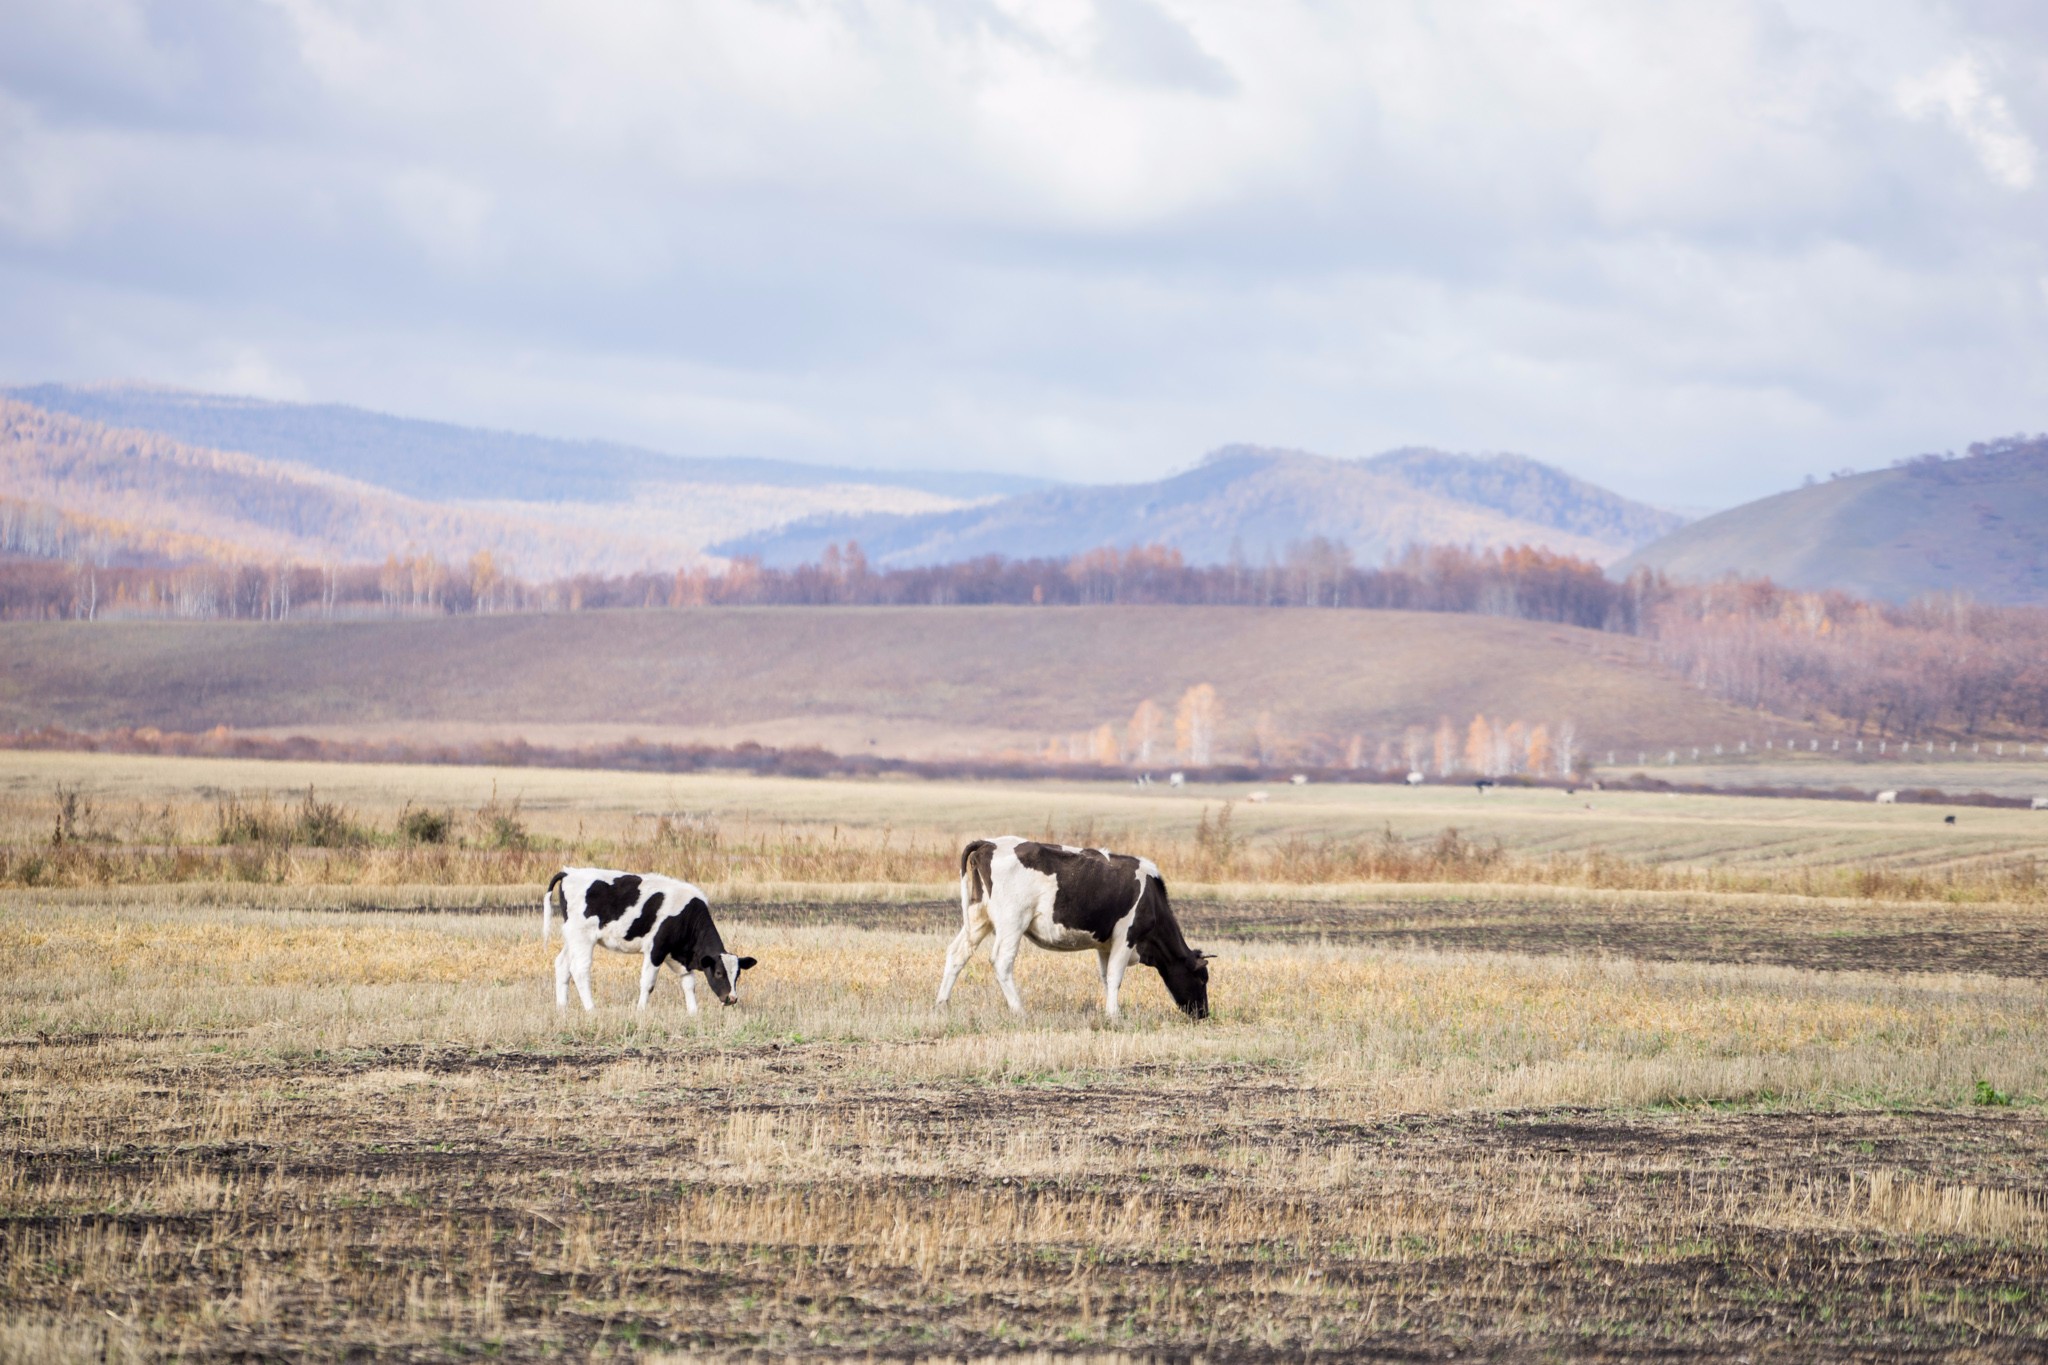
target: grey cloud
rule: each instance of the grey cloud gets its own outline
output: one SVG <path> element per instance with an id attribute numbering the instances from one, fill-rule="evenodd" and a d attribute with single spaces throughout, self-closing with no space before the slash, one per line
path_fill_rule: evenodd
<path id="1" fill-rule="evenodd" d="M 2048 36 L 2022 14 L 1888 0 L 1848 9 L 1758 0 L 1662 7 L 1385 4 L 1368 8 L 1112 0 L 1075 10 L 1008 5 L 707 3 L 637 12 L 542 2 L 408 7 L 103 2 L 105 11 L 19 6 L 0 12 L 0 379 L 137 377 L 264 389 L 471 422 L 625 439 L 694 454 L 987 465 L 1089 478 L 1148 478 L 1229 439 L 1358 454 L 1407 443 L 1528 451 L 1639 495 L 1688 504 L 1731 502 L 1824 470 L 2046 425 L 2037 378 L 2048 361 L 2048 255 L 2038 237 L 2043 186 L 2000 182 L 1953 119 L 1901 108 L 1901 85 L 1966 59 L 2004 110 L 2004 134 L 2042 146 Z"/>

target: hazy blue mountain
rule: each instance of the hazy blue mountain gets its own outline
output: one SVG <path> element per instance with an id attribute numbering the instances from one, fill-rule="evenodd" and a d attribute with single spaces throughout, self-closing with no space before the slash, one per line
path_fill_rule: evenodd
<path id="1" fill-rule="evenodd" d="M 1189 471 L 1147 484 L 1047 488 L 968 508 L 910 515 L 822 516 L 719 544 L 719 553 L 757 555 L 771 565 L 813 561 L 827 545 L 857 539 L 872 562 L 893 566 L 932 564 L 989 554 L 1013 557 L 1063 556 L 1105 545 L 1166 544 L 1196 564 L 1283 556 L 1289 545 L 1317 536 L 1344 542 L 1359 562 L 1370 563 L 1415 544 L 1455 544 L 1487 547 L 1534 543 L 1605 562 L 1618 558 L 1681 520 L 1520 457 L 1465 457 L 1407 450 L 1369 461 L 1338 460 L 1300 452 L 1233 444 L 1219 449 Z"/>
<path id="2" fill-rule="evenodd" d="M 1463 455 L 1410 446 L 1360 461 L 1366 468 L 1396 477 L 1411 487 L 1456 501 L 1490 508 L 1515 518 L 1617 544 L 1641 546 L 1678 529 L 1689 519 L 1681 514 L 1637 502 L 1533 459 L 1515 454 Z"/>
<path id="3" fill-rule="evenodd" d="M 1703 519 L 1650 544 L 1615 567 L 1616 573 L 1647 566 L 1689 580 L 1710 580 L 1727 575 L 1766 576 L 1788 586 L 1818 590 L 1831 588 L 1900 602 L 1929 592 L 1962 592 L 1992 604 L 2048 603 L 2048 437 L 2013 438 L 1972 445 L 1964 459 L 1927 456 L 1886 469 L 1841 477 L 1753 502 Z"/>
<path id="4" fill-rule="evenodd" d="M 1042 479 L 968 472 L 860 470 L 756 459 L 680 457 L 617 443 L 555 439 L 398 417 L 337 404 L 301 404 L 204 394 L 149 386 L 37 384 L 0 390 L 0 394 L 39 408 L 115 427 L 147 430 L 192 445 L 293 462 L 424 500 L 454 500 L 610 502 L 626 500 L 648 484 L 733 484 L 796 487 L 847 484 L 914 489 L 962 500 L 1044 487 Z"/>

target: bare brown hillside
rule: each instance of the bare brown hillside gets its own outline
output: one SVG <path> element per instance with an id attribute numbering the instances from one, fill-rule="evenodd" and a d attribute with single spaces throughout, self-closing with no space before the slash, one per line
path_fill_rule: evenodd
<path id="1" fill-rule="evenodd" d="M 801 744 L 919 757 L 1030 750 L 1106 723 L 1121 736 L 1134 708 L 1149 697 L 1168 711 L 1190 685 L 1210 683 L 1221 697 L 1218 758 L 1246 752 L 1258 724 L 1283 756 L 1339 749 L 1355 734 L 1373 744 L 1446 717 L 1462 728 L 1475 715 L 1576 728 L 1586 750 L 1713 743 L 1787 732 L 1786 724 L 1717 702 L 1656 670 L 1642 641 L 1565 626 L 1430 613 L 1226 608 L 770 607 L 278 624 L 125 622 L 0 624 L 0 727 L 209 729 L 214 726 L 352 737 L 408 736 L 452 741 L 489 736 L 572 743 L 623 737 Z"/>

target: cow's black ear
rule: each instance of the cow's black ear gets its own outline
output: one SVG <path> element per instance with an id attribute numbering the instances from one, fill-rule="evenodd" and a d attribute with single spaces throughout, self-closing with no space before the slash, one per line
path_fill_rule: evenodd
<path id="1" fill-rule="evenodd" d="M 751 956 L 746 956 L 738 959 L 738 968 L 743 971 L 754 968 L 757 964 L 757 959 Z"/>
<path id="2" fill-rule="evenodd" d="M 701 956 L 698 965 L 699 970 L 708 971 L 717 965 L 718 960 L 715 955 L 706 954 Z"/>

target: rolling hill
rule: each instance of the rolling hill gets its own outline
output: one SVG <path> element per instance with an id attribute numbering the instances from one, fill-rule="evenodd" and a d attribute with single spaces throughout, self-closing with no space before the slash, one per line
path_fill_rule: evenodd
<path id="1" fill-rule="evenodd" d="M 1191 470 L 1150 484 L 1046 487 L 1039 481 L 971 472 L 862 471 L 743 459 L 687 459 L 616 444 L 557 440 L 406 419 L 335 405 L 286 404 L 133 385 L 44 385 L 0 389 L 0 551 L 32 555 L 333 562 L 425 553 L 458 562 L 486 549 L 510 572 L 531 579 L 672 569 L 715 555 L 755 555 L 776 566 L 816 561 L 828 545 L 857 539 L 878 566 L 907 567 L 993 555 L 1060 558 L 1108 545 L 1171 544 L 1194 564 L 1275 559 L 1314 537 L 1342 543 L 1365 565 L 1419 543 L 1493 548 L 1532 543 L 1606 564 L 1679 525 L 1681 520 L 1517 455 L 1467 456 L 1414 448 L 1356 461 L 1245 445 L 1222 447 Z"/>
<path id="2" fill-rule="evenodd" d="M 701 560 L 710 542 L 823 511 L 921 511 L 958 507 L 960 498 L 842 471 L 814 470 L 801 482 L 793 465 L 754 470 L 741 460 L 708 471 L 682 461 L 661 480 L 635 482 L 660 456 L 610 465 L 604 447 L 581 451 L 582 465 L 552 464 L 511 451 L 501 474 L 488 434 L 447 427 L 442 445 L 377 444 L 373 424 L 350 427 L 366 444 L 326 458 L 326 465 L 385 476 L 392 461 L 411 462 L 412 474 L 394 481 L 408 488 L 479 491 L 497 486 L 494 498 L 416 495 L 323 466 L 194 443 L 160 431 L 113 426 L 13 399 L 0 402 L 0 553 L 116 560 L 178 560 L 196 557 L 243 561 L 358 562 L 423 553 L 459 563 L 486 549 L 512 571 L 533 578 L 672 569 Z M 511 493 L 541 494 L 565 481 L 589 494 L 579 500 L 522 500 Z"/>
<path id="3" fill-rule="evenodd" d="M 1383 611 L 1258 610 L 1245 608 L 772 607 L 268 624 L 205 622 L 0 623 L 0 729 L 148 726 L 189 732 L 219 725 L 270 733 L 451 743 L 493 738 L 569 744 L 625 739 L 802 745 L 914 758 L 1038 752 L 1047 739 L 1125 722 L 1147 696 L 1168 709 L 1191 684 L 1212 683 L 1223 705 L 1219 752 L 1244 752 L 1262 715 L 1287 756 L 1362 735 L 1372 744 L 1448 716 L 1461 729 L 1478 712 L 1507 721 L 1574 723 L 1587 750 L 1728 742 L 1797 728 L 1720 703 L 1655 668 L 1647 642 L 1576 628 L 1494 618 Z"/>
<path id="4" fill-rule="evenodd" d="M 75 385 L 41 384 L 0 389 L 0 397 L 114 428 L 157 433 L 191 446 L 243 453 L 314 469 L 428 501 L 619 503 L 667 485 L 802 489 L 833 485 L 907 489 L 967 501 L 1040 487 L 1044 481 L 1015 476 L 946 471 L 856 470 L 759 459 L 681 457 L 617 443 L 563 440 L 393 416 L 343 405 L 287 403 L 134 384 Z"/>
<path id="5" fill-rule="evenodd" d="M 1294 544 L 1319 536 L 1346 544 L 1357 562 L 1370 564 L 1416 544 L 1457 544 L 1489 549 L 1531 543 L 1607 564 L 1680 524 L 1682 518 L 1628 500 L 1521 456 L 1472 457 L 1409 449 L 1358 462 L 1240 444 L 1220 448 L 1187 472 L 1144 484 L 1060 487 L 1019 494 L 979 506 L 912 515 L 824 516 L 720 544 L 719 553 L 756 555 L 771 566 L 813 562 L 827 545 L 857 539 L 871 561 L 886 567 L 911 567 L 999 554 L 1014 558 L 1064 557 L 1104 545 L 1164 544 L 1177 548 L 1193 564 L 1279 559 Z"/>
<path id="6" fill-rule="evenodd" d="M 2013 605 L 2048 602 L 2048 438 L 2016 438 L 1974 445 L 1963 459 L 1925 457 L 1882 470 L 1842 477 L 1743 505 L 1680 528 L 1615 565 L 1616 574 L 1642 566 L 1696 582 L 1736 574 L 1812 590 L 1834 589 L 1898 602 L 1932 592 L 1963 592 L 1985 602 Z"/>

